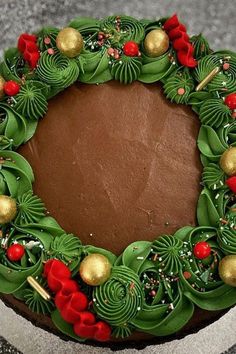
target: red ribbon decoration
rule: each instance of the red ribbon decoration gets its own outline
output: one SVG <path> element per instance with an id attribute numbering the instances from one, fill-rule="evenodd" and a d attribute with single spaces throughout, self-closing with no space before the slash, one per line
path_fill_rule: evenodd
<path id="1" fill-rule="evenodd" d="M 186 28 L 183 24 L 179 22 L 177 15 L 175 14 L 165 22 L 163 26 L 169 37 L 169 38 L 173 43 L 173 48 L 176 50 L 178 59 L 181 64 L 188 67 L 193 68 L 197 66 L 197 62 L 195 58 L 193 56 L 194 49 L 193 45 L 189 42 L 189 37 L 186 32 Z"/>
<path id="2" fill-rule="evenodd" d="M 37 37 L 34 35 L 32 35 L 25 33 L 19 37 L 18 42 L 18 49 L 23 55 L 24 60 L 26 60 L 29 64 L 29 65 L 33 70 L 35 68 L 38 62 L 40 55 L 39 49 L 37 45 Z"/>
<path id="3" fill-rule="evenodd" d="M 56 293 L 55 298 L 55 304 L 60 312 L 62 318 L 67 322 L 73 325 L 73 329 L 76 335 L 80 337 L 94 339 L 100 341 L 106 341 L 110 339 L 111 333 L 111 328 L 105 321 L 96 321 L 95 315 L 92 312 L 88 311 L 88 298 L 84 293 L 80 291 L 77 282 L 71 279 L 71 273 L 68 267 L 62 262 L 56 259 L 52 259 L 47 261 L 44 267 L 44 277 L 46 277 L 49 288 Z"/>

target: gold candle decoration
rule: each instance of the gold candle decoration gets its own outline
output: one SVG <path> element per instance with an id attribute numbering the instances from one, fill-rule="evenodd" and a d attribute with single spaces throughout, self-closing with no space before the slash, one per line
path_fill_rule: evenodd
<path id="1" fill-rule="evenodd" d="M 41 297 L 47 301 L 50 301 L 51 300 L 51 296 L 50 295 L 32 276 L 28 276 L 27 279 L 28 282 L 31 286 L 33 288 L 41 295 Z"/>
<path id="2" fill-rule="evenodd" d="M 195 90 L 197 91 L 201 91 L 215 76 L 219 73 L 221 69 L 220 67 L 216 67 L 198 84 Z"/>

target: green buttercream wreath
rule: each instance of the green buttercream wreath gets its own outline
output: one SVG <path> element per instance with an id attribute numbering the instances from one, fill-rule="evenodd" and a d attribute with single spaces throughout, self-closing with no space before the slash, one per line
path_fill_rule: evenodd
<path id="1" fill-rule="evenodd" d="M 0 67 L 0 74 L 7 84 L 14 82 L 20 89 L 13 94 L 6 90 L 0 99 L 0 195 L 9 196 L 16 201 L 17 213 L 9 222 L 1 222 L 0 276 L 0 292 L 13 295 L 24 302 L 32 311 L 51 316 L 56 326 L 67 335 L 82 340 L 72 332 L 72 327 L 61 318 L 52 301 L 46 301 L 27 283 L 27 277 L 33 276 L 43 287 L 47 287 L 43 274 L 43 263 L 49 259 L 55 258 L 65 263 L 93 303 L 93 310 L 98 319 L 106 321 L 111 327 L 115 337 L 127 337 L 135 330 L 158 336 L 164 336 L 177 332 L 189 321 L 193 314 L 195 305 L 206 310 L 221 310 L 236 304 L 236 288 L 224 283 L 219 275 L 218 267 L 221 260 L 228 255 L 236 255 L 236 222 L 235 193 L 226 183 L 228 177 L 220 163 L 221 155 L 230 148 L 236 146 L 236 134 L 235 111 L 224 102 L 227 95 L 236 92 L 236 53 L 229 51 L 212 52 L 203 35 L 191 37 L 190 42 L 194 50 L 193 55 L 198 62 L 196 67 L 183 66 L 171 41 L 167 51 L 156 57 L 149 56 L 145 48 L 144 41 L 148 32 L 162 28 L 165 18 L 158 21 L 138 20 L 128 16 L 111 16 L 103 20 L 77 18 L 68 25 L 81 33 L 84 42 L 82 52 L 70 59 L 57 48 L 58 29 L 51 27 L 44 28 L 34 35 L 26 35 L 25 40 L 34 43 L 33 48 L 40 54 L 35 66 L 31 52 L 27 55 L 18 48 L 12 48 L 6 51 Z M 185 226 L 172 235 L 159 235 L 153 242 L 139 241 L 130 244 L 118 258 L 107 250 L 81 244 L 80 240 L 72 234 L 67 234 L 53 218 L 46 215 L 44 204 L 33 192 L 34 175 L 29 163 L 14 150 L 29 140 L 35 132 L 38 121 L 47 112 L 47 100 L 77 81 L 89 84 L 100 84 L 113 79 L 128 84 L 136 80 L 146 83 L 162 82 L 165 96 L 173 102 L 190 105 L 198 115 L 202 124 L 197 141 L 203 167 L 202 180 L 203 187 L 197 205 L 198 227 Z M 102 284 L 94 287 L 81 283 L 78 273 L 81 261 L 89 254 L 99 253 L 105 256 L 112 265 L 110 278 Z M 193 247 L 200 242 L 205 242 L 211 247 L 211 254 L 203 259 L 197 258 Z M 24 254 L 19 260 L 9 259 L 7 249 L 16 243 L 24 247 Z M 124 44 L 134 41 L 140 50 L 134 55 L 125 55 Z M 214 70 L 219 67 L 218 72 L 199 90 L 195 89 Z M 132 292 L 128 287 L 132 282 Z"/>

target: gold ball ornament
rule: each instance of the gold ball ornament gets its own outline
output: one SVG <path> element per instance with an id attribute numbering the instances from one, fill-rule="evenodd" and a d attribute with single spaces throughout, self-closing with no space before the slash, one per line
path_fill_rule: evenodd
<path id="1" fill-rule="evenodd" d="M 66 27 L 59 32 L 56 39 L 56 45 L 60 52 L 64 54 L 66 56 L 70 58 L 73 58 L 79 55 L 83 47 L 83 38 L 79 31 L 75 29 L 70 27 Z"/>
<path id="2" fill-rule="evenodd" d="M 0 100 L 4 95 L 4 86 L 5 82 L 4 78 L 0 75 Z"/>
<path id="3" fill-rule="evenodd" d="M 17 213 L 17 205 L 15 199 L 5 195 L 0 195 L 0 224 L 5 224 L 13 220 L 15 217 Z"/>
<path id="4" fill-rule="evenodd" d="M 224 283 L 234 287 L 236 287 L 236 255 L 227 255 L 220 261 L 219 266 L 219 274 Z"/>
<path id="5" fill-rule="evenodd" d="M 150 31 L 146 36 L 144 42 L 144 47 L 146 52 L 148 56 L 152 57 L 156 57 L 160 56 L 166 52 L 168 50 L 169 46 L 169 38 L 166 32 L 160 28 L 159 29 L 155 29 Z"/>
<path id="6" fill-rule="evenodd" d="M 109 279 L 111 271 L 111 265 L 109 261 L 104 255 L 95 253 L 89 255 L 84 258 L 80 265 L 79 272 L 82 279 L 86 284 L 93 286 L 97 286 L 102 284 L 107 280 Z"/>
<path id="7" fill-rule="evenodd" d="M 231 147 L 225 151 L 222 155 L 220 159 L 220 166 L 225 173 L 229 176 L 231 176 L 236 175 L 236 147 Z"/>

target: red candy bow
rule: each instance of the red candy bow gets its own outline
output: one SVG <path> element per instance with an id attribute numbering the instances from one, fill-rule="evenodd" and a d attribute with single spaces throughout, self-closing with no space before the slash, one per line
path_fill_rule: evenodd
<path id="1" fill-rule="evenodd" d="M 80 291 L 77 282 L 71 279 L 71 273 L 67 266 L 62 262 L 55 259 L 47 261 L 44 267 L 44 275 L 47 279 L 48 286 L 52 291 L 56 293 L 55 300 L 55 304 L 60 312 L 62 318 L 67 322 L 73 325 L 74 333 L 80 337 L 94 339 L 101 341 L 108 341 L 111 335 L 111 328 L 105 321 L 96 321 L 95 315 L 92 312 L 88 311 L 88 298 L 84 293 Z"/>
<path id="2" fill-rule="evenodd" d="M 18 40 L 18 50 L 23 54 L 23 58 L 28 62 L 32 70 L 33 69 L 36 67 L 36 66 L 40 56 L 39 49 L 37 45 L 37 37 L 34 35 L 32 35 L 25 33 L 21 35 Z"/>
<path id="3" fill-rule="evenodd" d="M 186 32 L 186 27 L 182 24 L 180 23 L 176 14 L 175 14 L 164 23 L 164 29 L 168 34 L 169 38 L 173 43 L 173 47 L 176 51 L 177 53 L 177 57 L 180 63 L 185 66 L 190 67 L 192 68 L 197 66 L 197 62 L 193 56 L 194 49 L 193 45 L 189 42 L 189 37 Z"/>

